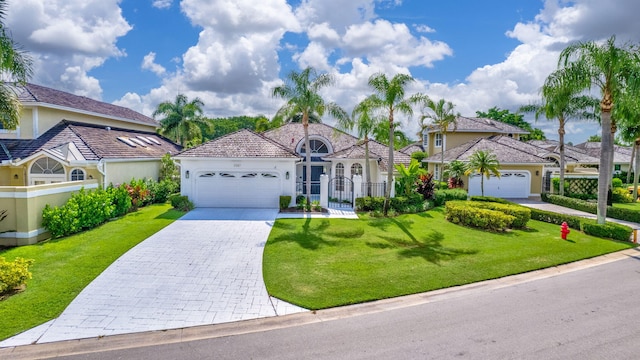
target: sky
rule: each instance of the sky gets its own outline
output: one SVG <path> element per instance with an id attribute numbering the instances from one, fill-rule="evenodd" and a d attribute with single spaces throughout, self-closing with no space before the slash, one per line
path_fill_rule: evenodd
<path id="1" fill-rule="evenodd" d="M 579 41 L 601 41 L 615 35 L 618 41 L 640 43 L 640 0 L 460 0 L 444 1 L 422 0 L 24 0 L 9 0 L 5 23 L 12 35 L 33 57 L 35 72 L 31 82 L 128 107 L 150 116 L 160 102 L 173 100 L 179 94 L 202 99 L 206 116 L 214 118 L 241 115 L 272 117 L 284 101 L 270 97 L 271 89 L 281 83 L 288 73 L 311 66 L 334 77 L 334 85 L 321 91 L 324 98 L 337 103 L 350 113 L 354 106 L 372 92 L 366 82 L 371 75 L 381 72 L 391 77 L 399 72 L 409 74 L 417 80 L 408 88 L 408 94 L 421 92 L 436 100 L 443 98 L 453 103 L 462 116 L 473 116 L 492 107 L 516 111 L 520 106 L 540 101 L 540 88 L 547 76 L 556 68 L 559 52 L 569 44 Z M 566 141 L 576 144 L 599 132 L 598 124 L 571 120 L 567 125 Z M 399 117 L 401 129 L 415 139 L 419 128 L 420 111 L 412 117 Z M 557 140 L 557 122 L 541 119 L 536 122 L 530 114 L 525 118 L 543 130 L 548 138 Z"/>

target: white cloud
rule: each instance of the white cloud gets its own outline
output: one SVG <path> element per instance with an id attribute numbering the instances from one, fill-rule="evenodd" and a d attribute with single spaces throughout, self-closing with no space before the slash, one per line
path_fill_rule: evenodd
<path id="1" fill-rule="evenodd" d="M 141 66 L 143 70 L 148 70 L 154 73 L 158 76 L 162 76 L 166 73 L 166 69 L 162 66 L 156 63 L 155 62 L 156 53 L 155 52 L 151 52 L 144 56 L 143 61 Z"/>
<path id="2" fill-rule="evenodd" d="M 132 28 L 122 16 L 118 0 L 50 0 L 45 2 L 37 0 L 11 0 L 8 7 L 6 24 L 12 31 L 13 37 L 29 50 L 35 61 L 36 72 L 34 81 L 57 88 L 88 96 L 99 98 L 102 92 L 98 80 L 88 75 L 89 71 L 103 64 L 107 58 L 125 56 L 125 52 L 117 47 L 116 40 L 125 34 Z"/>
<path id="3" fill-rule="evenodd" d="M 172 0 L 155 0 L 152 2 L 152 6 L 161 9 L 166 9 L 171 7 L 173 2 Z"/>

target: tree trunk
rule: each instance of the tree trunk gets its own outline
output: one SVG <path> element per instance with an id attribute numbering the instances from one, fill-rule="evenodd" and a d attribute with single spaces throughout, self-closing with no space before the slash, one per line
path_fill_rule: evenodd
<path id="1" fill-rule="evenodd" d="M 440 148 L 441 152 L 441 159 L 440 168 L 439 181 L 441 182 L 443 181 L 444 165 L 444 136 L 441 131 L 441 144 Z"/>
<path id="2" fill-rule="evenodd" d="M 633 148 L 635 152 L 634 156 L 635 160 L 634 170 L 633 189 L 633 196 L 634 202 L 637 201 L 638 195 L 638 183 L 640 175 L 640 174 L 637 170 L 640 166 L 640 139 L 636 139 L 634 143 L 634 148 Z"/>
<path id="3" fill-rule="evenodd" d="M 559 193 L 560 196 L 564 196 L 564 179 L 565 171 L 564 138 L 565 133 L 564 126 L 564 119 L 561 115 L 559 118 L 559 127 L 558 131 L 559 137 L 560 164 Z"/>
<path id="4" fill-rule="evenodd" d="M 627 173 L 626 184 L 629 184 L 631 180 L 631 171 L 633 168 L 634 173 L 636 172 L 635 169 L 637 168 L 634 164 L 634 162 L 636 150 L 635 142 L 639 140 L 637 138 L 634 142 L 634 146 L 632 148 L 632 153 L 630 159 Z"/>
<path id="5" fill-rule="evenodd" d="M 369 145 L 369 141 L 368 134 L 365 134 L 364 138 L 365 144 L 365 172 L 366 190 L 366 196 L 371 196 L 371 175 L 370 166 Z"/>
<path id="6" fill-rule="evenodd" d="M 305 191 L 306 199 L 306 208 L 309 208 L 311 204 L 311 158 L 310 141 L 308 131 L 309 123 L 308 118 L 308 114 L 304 113 L 303 116 L 303 125 L 305 141 L 305 157 L 306 165 L 305 163 L 306 171 L 306 187 Z"/>
<path id="7" fill-rule="evenodd" d="M 387 186 L 385 190 L 385 200 L 383 208 L 383 213 L 386 218 L 390 205 L 390 200 L 391 188 L 393 185 L 394 158 L 394 123 L 393 110 L 391 107 L 389 115 L 389 157 L 387 167 Z"/>
<path id="8" fill-rule="evenodd" d="M 481 196 L 484 197 L 484 174 L 481 173 Z"/>
<path id="9" fill-rule="evenodd" d="M 597 215 L 597 224 L 604 224 L 606 219 L 607 203 L 607 199 L 611 174 L 611 163 L 613 151 L 613 135 L 611 131 L 612 127 L 611 110 L 611 95 L 606 93 L 601 103 L 601 126 L 602 130 L 601 149 L 601 155 L 599 165 L 598 188 Z"/>

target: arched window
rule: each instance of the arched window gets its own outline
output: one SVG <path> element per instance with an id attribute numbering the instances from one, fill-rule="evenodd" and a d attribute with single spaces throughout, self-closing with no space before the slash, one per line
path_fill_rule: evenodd
<path id="1" fill-rule="evenodd" d="M 363 173 L 361 164 L 357 163 L 354 163 L 351 167 L 351 177 L 353 178 L 354 175 L 358 175 L 362 176 L 362 172 Z"/>
<path id="2" fill-rule="evenodd" d="M 67 180 L 64 167 L 60 162 L 48 157 L 43 157 L 36 160 L 31 166 L 29 173 L 29 183 L 32 185 L 39 185 L 43 184 L 63 182 Z"/>
<path id="3" fill-rule="evenodd" d="M 318 154 L 328 154 L 329 152 L 328 146 L 321 140 L 317 139 L 310 139 L 310 143 L 311 155 Z M 300 150 L 300 154 L 306 154 L 306 148 L 304 144 L 305 143 L 303 143 Z"/>
<path id="4" fill-rule="evenodd" d="M 339 191 L 344 191 L 344 165 L 341 163 L 337 163 L 339 164 L 336 164 L 335 174 L 336 180 L 336 190 Z"/>
<path id="5" fill-rule="evenodd" d="M 78 169 L 73 169 L 71 172 L 71 181 L 81 181 L 85 180 L 85 173 L 83 169 L 76 168 Z"/>

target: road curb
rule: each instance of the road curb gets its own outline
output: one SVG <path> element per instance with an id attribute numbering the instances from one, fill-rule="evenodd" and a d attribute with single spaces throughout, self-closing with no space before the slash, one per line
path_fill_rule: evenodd
<path id="1" fill-rule="evenodd" d="M 84 354 L 114 350 L 193 341 L 252 333 L 322 322 L 355 316 L 371 314 L 446 300 L 469 295 L 475 293 L 495 290 L 506 287 L 560 275 L 629 258 L 640 259 L 640 249 L 634 248 L 558 266 L 476 283 L 437 290 L 429 292 L 353 305 L 281 316 L 256 319 L 234 322 L 177 329 L 126 334 L 12 347 L 0 348 L 0 359 L 42 359 L 54 357 Z"/>

